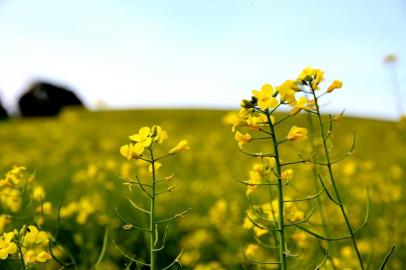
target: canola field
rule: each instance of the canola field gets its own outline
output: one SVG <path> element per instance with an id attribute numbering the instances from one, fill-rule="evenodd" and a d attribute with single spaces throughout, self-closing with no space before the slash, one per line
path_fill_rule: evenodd
<path id="1" fill-rule="evenodd" d="M 183 110 L 84 111 L 66 110 L 56 118 L 14 119 L 0 123 L 0 166 L 2 182 L 13 167 L 15 176 L 27 182 L 24 192 L 32 194 L 27 201 L 11 203 L 4 186 L 0 187 L 1 201 L 0 233 L 26 229 L 25 239 L 33 246 L 32 258 L 25 255 L 26 259 L 36 261 L 26 269 L 149 269 L 140 264 L 130 262 L 132 258 L 144 262 L 148 261 L 148 236 L 133 227 L 148 223 L 145 214 L 132 207 L 130 201 L 139 206 L 148 207 L 148 199 L 136 184 L 132 185 L 122 179 L 134 179 L 136 173 L 141 179 L 149 174 L 145 164 L 136 160 L 126 160 L 119 152 L 120 147 L 128 142 L 128 135 L 136 133 L 143 126 L 159 125 L 168 132 L 168 139 L 161 147 L 163 152 L 168 151 L 182 139 L 187 140 L 191 150 L 173 156 L 164 162 L 158 173 L 164 177 L 176 171 L 176 175 L 165 180 L 164 189 L 170 191 L 157 198 L 156 215 L 162 218 L 188 211 L 169 223 L 164 250 L 159 252 L 157 264 L 162 268 L 171 263 L 182 249 L 182 254 L 178 259 L 186 269 L 278 269 L 275 265 L 250 263 L 250 258 L 268 260 L 278 256 L 262 231 L 247 224 L 246 212 L 252 200 L 259 202 L 268 196 L 258 191 L 255 198 L 247 197 L 247 185 L 243 184 L 257 160 L 241 152 L 230 129 L 224 122 L 227 111 Z M 356 132 L 355 153 L 333 166 L 344 204 L 354 228 L 365 220 L 367 186 L 370 199 L 368 224 L 356 235 L 360 252 L 370 269 L 377 269 L 393 243 L 397 246 L 386 269 L 404 269 L 406 245 L 404 180 L 406 135 L 395 122 L 344 117 L 334 122 L 332 155 L 337 158 L 351 149 L 354 128 Z M 298 226 L 287 227 L 288 262 L 298 269 L 358 269 L 349 238 L 329 244 L 327 256 L 325 252 L 327 244 L 303 232 Z M 317 192 L 309 163 L 289 171 L 289 196 L 294 197 L 297 193 L 311 195 Z M 312 207 L 318 209 L 324 205 L 326 221 L 332 238 L 345 234 L 344 222 L 337 211 L 326 206 L 326 194 L 321 194 L 314 206 L 307 202 L 296 207 L 301 209 L 299 219 L 306 215 Z M 296 160 L 299 153 L 307 150 L 308 145 L 300 142 L 286 146 L 285 159 Z M 22 269 L 16 253 L 0 260 L 0 269 Z M 321 231 L 320 214 L 315 213 L 309 221 L 314 231 Z M 11 246 L 4 236 L 0 242 L 1 256 Z M 299 115 L 294 123 L 306 125 L 306 115 Z M 42 231 L 49 235 L 49 240 L 40 242 Z M 162 225 L 159 234 L 161 240 L 166 228 Z M 287 132 L 291 125 L 289 121 L 283 124 Z M 275 118 L 283 118 L 285 114 L 277 114 Z M 178 263 L 169 269 L 180 268 Z M 317 268 L 322 261 L 326 261 L 321 268 Z M 263 151 L 271 148 L 265 145 Z M 51 252 L 53 259 L 47 259 Z M 13 166 L 25 166 L 19 169 Z"/>

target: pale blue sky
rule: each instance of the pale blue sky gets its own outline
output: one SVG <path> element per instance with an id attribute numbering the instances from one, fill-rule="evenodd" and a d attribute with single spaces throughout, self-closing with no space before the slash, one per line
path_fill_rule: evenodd
<path id="1" fill-rule="evenodd" d="M 228 1 L 214 0 L 139 1 L 135 0 L 74 0 L 66 1 L 44 0 L 0 0 L 0 93 L 3 101 L 8 108 L 13 108 L 16 100 L 28 83 L 35 79 L 42 78 L 67 85 L 77 90 L 89 106 L 94 106 L 97 100 L 102 100 L 112 107 L 237 107 L 241 98 L 249 96 L 252 89 L 259 88 L 263 83 L 280 84 L 286 79 L 295 77 L 307 65 L 325 69 L 327 82 L 337 79 L 344 81 L 344 88 L 331 95 L 326 102 L 328 110 L 337 111 L 346 108 L 348 114 L 393 118 L 397 116 L 394 104 L 388 72 L 382 62 L 383 57 L 391 52 L 399 56 L 398 71 L 403 91 L 406 86 L 406 0 L 279 1 L 241 0 Z M 406 91 L 403 100 L 406 108 Z"/>

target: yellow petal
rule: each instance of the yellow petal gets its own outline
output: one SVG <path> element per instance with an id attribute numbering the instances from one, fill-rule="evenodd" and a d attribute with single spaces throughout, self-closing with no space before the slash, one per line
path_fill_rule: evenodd
<path id="1" fill-rule="evenodd" d="M 120 151 L 121 155 L 128 159 L 129 160 L 131 159 L 132 155 L 132 147 L 129 146 L 131 145 L 126 144 L 128 145 L 124 145 L 120 147 Z"/>
<path id="2" fill-rule="evenodd" d="M 151 131 L 149 127 L 142 127 L 139 131 L 140 136 L 143 138 L 145 138 L 149 136 Z"/>
<path id="3" fill-rule="evenodd" d="M 138 157 L 139 156 L 141 156 L 144 151 L 145 147 L 144 148 L 144 144 L 140 143 L 136 143 L 138 144 L 135 144 L 132 150 L 132 154 L 134 154 Z"/>
<path id="4" fill-rule="evenodd" d="M 129 139 L 134 142 L 142 141 L 141 140 L 141 136 L 139 134 L 136 134 L 129 136 Z"/>
<path id="5" fill-rule="evenodd" d="M 274 92 L 274 88 L 269 84 L 264 84 L 261 89 L 262 94 L 266 96 L 271 96 Z"/>
<path id="6" fill-rule="evenodd" d="M 342 82 L 338 80 L 334 80 L 330 86 L 328 87 L 327 92 L 328 93 L 330 93 L 336 89 L 337 89 L 341 88 L 343 84 L 342 83 Z"/>

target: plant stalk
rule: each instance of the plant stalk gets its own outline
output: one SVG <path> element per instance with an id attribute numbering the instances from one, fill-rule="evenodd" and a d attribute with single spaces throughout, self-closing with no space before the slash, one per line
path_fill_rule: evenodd
<path id="1" fill-rule="evenodd" d="M 149 230 L 150 238 L 149 236 L 150 258 L 150 269 L 152 270 L 156 270 L 156 261 L 154 248 L 155 244 L 155 226 L 154 222 L 155 222 L 155 198 L 156 193 L 155 191 L 156 183 L 155 162 L 152 149 L 152 145 L 150 148 L 151 161 L 152 171 L 152 184 L 151 182 L 152 188 L 151 192 L 150 205 L 150 213 Z"/>
<path id="2" fill-rule="evenodd" d="M 343 205 L 335 180 L 334 175 L 332 170 L 332 166 L 330 158 L 328 149 L 325 138 L 325 132 L 323 127 L 322 118 L 320 112 L 320 108 L 318 103 L 318 99 L 312 86 L 310 86 L 313 96 L 316 108 L 316 112 L 318 119 L 325 154 L 326 161 L 328 169 L 330 180 L 332 184 L 336 198 L 339 204 L 340 209 L 345 221 L 346 225 L 351 237 L 354 249 L 356 253 L 361 269 L 364 270 L 364 267 L 362 258 L 358 247 L 353 229 Z"/>
<path id="3" fill-rule="evenodd" d="M 278 180 L 278 210 L 279 216 L 278 229 L 280 241 L 279 242 L 279 250 L 280 270 L 287 270 L 287 260 L 285 250 L 285 233 L 284 228 L 285 230 L 284 219 L 284 213 L 283 190 L 281 174 L 281 167 L 279 153 L 277 138 L 276 138 L 274 126 L 271 120 L 269 111 L 267 110 L 265 111 L 268 123 L 270 128 L 273 145 L 274 152 L 275 156 L 275 167 L 276 171 L 275 172 L 277 176 Z"/>

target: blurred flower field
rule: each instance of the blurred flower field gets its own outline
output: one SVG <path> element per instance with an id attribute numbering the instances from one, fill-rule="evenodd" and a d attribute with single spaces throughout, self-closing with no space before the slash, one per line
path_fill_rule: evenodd
<path id="1" fill-rule="evenodd" d="M 169 226 L 165 250 L 160 252 L 158 265 L 162 267 L 170 263 L 182 248 L 181 263 L 185 269 L 276 269 L 266 265 L 257 266 L 247 261 L 240 249 L 258 258 L 272 258 L 269 251 L 255 243 L 261 235 L 252 231 L 246 224 L 245 212 L 248 208 L 247 187 L 237 180 L 247 178 L 256 160 L 241 153 L 228 126 L 223 123 L 227 120 L 227 111 L 183 110 L 97 111 L 66 110 L 57 118 L 14 119 L 0 123 L 0 176 L 3 181 L 14 166 L 25 166 L 14 174 L 30 184 L 19 192 L 32 194 L 30 202 L 9 201 L 9 191 L 0 186 L 1 206 L 0 233 L 23 229 L 31 233 L 48 232 L 48 246 L 39 241 L 29 258 L 34 263 L 28 269 L 125 269 L 128 261 L 124 254 L 147 260 L 146 238 L 142 232 L 132 229 L 128 224 L 144 225 L 147 221 L 145 215 L 134 210 L 128 202 L 128 197 L 139 206 L 149 205 L 147 199 L 138 188 L 127 184 L 121 179 L 149 175 L 148 167 L 138 160 L 126 160 L 119 153 L 120 146 L 127 143 L 127 136 L 152 123 L 162 126 L 169 134 L 167 141 L 160 149 L 165 154 L 183 138 L 187 140 L 191 149 L 166 161 L 158 171 L 162 178 L 176 171 L 176 175 L 165 183 L 170 191 L 159 198 L 156 215 L 165 218 L 185 209 L 192 209 Z M 364 221 L 366 208 L 366 187 L 370 195 L 370 215 L 367 226 L 357 236 L 360 252 L 371 269 L 377 269 L 392 245 L 396 244 L 396 249 L 386 269 L 403 269 L 406 264 L 406 206 L 405 201 L 406 133 L 394 122 L 344 117 L 334 120 L 333 145 L 332 156 L 339 156 L 351 147 L 354 128 L 356 132 L 355 153 L 333 166 L 344 202 L 352 224 L 356 227 Z M 323 257 L 317 240 L 293 227 L 287 231 L 291 256 L 288 260 L 298 269 L 315 269 Z M 334 265 L 325 264 L 322 269 L 358 269 L 350 241 L 342 240 L 329 247 L 329 255 Z M 293 170 L 290 176 L 288 196 L 295 197 L 297 193 L 310 195 L 314 193 L 311 164 L 305 164 Z M 327 220 L 334 236 L 344 233 L 343 221 L 336 209 L 326 208 Z M 296 160 L 298 151 L 308 151 L 306 142 L 285 145 L 286 159 Z M 0 269 L 21 269 L 18 259 L 0 260 Z M 306 126 L 306 116 L 301 114 L 292 122 L 283 123 L 286 135 L 292 125 Z M 10 240 L 0 239 L 0 258 L 6 249 L 13 252 Z M 317 228 L 319 218 L 316 214 L 312 225 Z M 258 201 L 267 196 L 258 192 Z M 307 212 L 309 206 L 304 205 L 300 212 Z M 276 114 L 276 120 L 283 118 L 285 114 Z M 319 200 L 327 200 L 323 193 Z M 47 259 L 51 255 L 59 260 Z"/>

